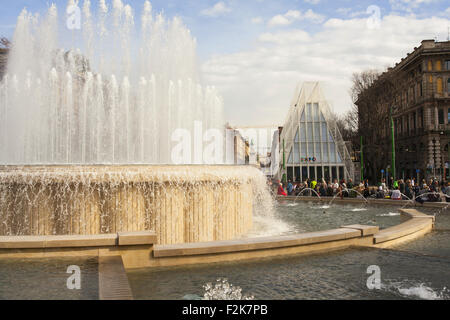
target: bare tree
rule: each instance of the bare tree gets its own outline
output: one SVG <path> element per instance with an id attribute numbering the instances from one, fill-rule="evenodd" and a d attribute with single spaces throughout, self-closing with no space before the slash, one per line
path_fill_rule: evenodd
<path id="1" fill-rule="evenodd" d="M 353 101 L 357 107 L 358 123 L 357 138 L 362 137 L 364 142 L 364 157 L 365 177 L 370 178 L 375 182 L 381 169 L 385 169 L 389 163 L 390 155 L 390 133 L 389 110 L 398 90 L 399 83 L 396 80 L 396 74 L 392 72 L 387 72 L 381 73 L 375 70 L 368 70 L 358 74 L 354 74 L 352 78 L 353 85 L 350 92 Z"/>
<path id="2" fill-rule="evenodd" d="M 371 69 L 373 70 L 367 70 L 360 73 L 354 73 L 352 77 L 352 86 L 350 92 L 353 101 L 355 104 L 358 100 L 361 94 L 365 93 L 380 76 L 381 74 L 379 71 Z"/>

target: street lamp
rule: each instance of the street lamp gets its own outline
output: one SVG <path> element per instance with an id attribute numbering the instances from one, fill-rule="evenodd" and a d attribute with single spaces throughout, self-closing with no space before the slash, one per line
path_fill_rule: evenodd
<path id="1" fill-rule="evenodd" d="M 396 179 L 396 166 L 395 147 L 395 130 L 394 126 L 393 113 L 397 110 L 396 106 L 391 106 L 390 111 L 390 122 L 391 126 L 392 146 L 392 161 L 391 165 L 392 169 L 391 168 L 393 180 L 395 181 Z"/>

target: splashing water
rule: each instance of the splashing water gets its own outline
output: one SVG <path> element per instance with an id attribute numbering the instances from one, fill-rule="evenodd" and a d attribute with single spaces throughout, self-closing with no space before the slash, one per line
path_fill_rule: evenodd
<path id="1" fill-rule="evenodd" d="M 120 0 L 113 0 L 111 7 L 104 0 L 100 0 L 97 9 L 91 7 L 90 0 L 85 0 L 82 8 L 83 18 L 80 30 L 69 30 L 64 22 L 67 17 L 60 15 L 56 5 L 52 5 L 45 16 L 34 15 L 24 9 L 18 18 L 7 65 L 7 74 L 0 84 L 0 164 L 16 165 L 35 164 L 172 164 L 171 150 L 175 147 L 171 136 L 177 128 L 193 133 L 199 127 L 203 130 L 225 130 L 221 98 L 213 87 L 201 87 L 196 54 L 196 41 L 178 17 L 168 21 L 162 14 L 154 15 L 150 2 L 146 1 L 141 14 L 140 24 L 135 21 L 134 10 Z M 76 1 L 70 0 L 68 6 L 74 6 Z M 191 163 L 207 163 L 193 159 Z"/>
<path id="2" fill-rule="evenodd" d="M 379 214 L 376 216 L 383 217 L 389 217 L 396 216 L 400 216 L 401 214 L 397 212 L 391 212 L 383 214 Z"/>
<path id="3" fill-rule="evenodd" d="M 202 300 L 254 300 L 253 296 L 242 295 L 242 289 L 239 287 L 235 287 L 229 283 L 227 279 L 218 279 L 214 287 L 210 282 L 203 286 L 205 292 L 204 296 Z"/>
<path id="4" fill-rule="evenodd" d="M 365 208 L 355 208 L 350 211 L 355 212 L 359 212 L 366 211 L 369 209 Z"/>
<path id="5" fill-rule="evenodd" d="M 386 284 L 382 284 L 381 289 L 392 292 L 401 294 L 403 296 L 410 298 L 416 298 L 426 300 L 446 300 L 450 298 L 448 289 L 445 287 L 441 290 L 437 290 L 432 288 L 428 286 L 424 283 L 420 283 L 412 281 L 390 281 Z"/>

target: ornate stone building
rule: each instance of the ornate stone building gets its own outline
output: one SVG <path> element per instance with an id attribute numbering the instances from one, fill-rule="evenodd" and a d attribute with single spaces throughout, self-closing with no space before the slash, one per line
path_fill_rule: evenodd
<path id="1" fill-rule="evenodd" d="M 423 40 L 421 45 L 382 75 L 370 86 L 359 95 L 356 104 L 359 110 L 360 124 L 360 133 L 364 139 L 364 163 L 366 175 L 375 181 L 379 180 L 382 170 L 389 172 L 389 168 L 392 162 L 392 140 L 390 114 L 392 112 L 395 136 L 396 164 L 396 178 L 406 178 L 415 177 L 420 179 L 434 177 L 449 179 L 448 165 L 450 156 L 449 152 L 450 134 L 450 41 L 444 42 L 437 42 L 433 40 Z"/>

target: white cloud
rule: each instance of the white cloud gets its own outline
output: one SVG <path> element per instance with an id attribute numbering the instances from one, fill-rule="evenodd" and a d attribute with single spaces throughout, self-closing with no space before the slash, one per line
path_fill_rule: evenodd
<path id="1" fill-rule="evenodd" d="M 450 20 L 434 17 L 426 19 L 418 19 L 411 16 L 404 17 L 392 14 L 383 17 L 379 29 L 368 29 L 366 18 L 342 19 L 330 19 L 323 26 L 321 31 L 313 34 L 297 28 L 260 34 L 254 48 L 240 52 L 215 56 L 201 66 L 206 82 L 217 87 L 223 93 L 227 120 L 234 125 L 283 124 L 296 85 L 301 81 L 322 81 L 325 86 L 325 93 L 336 111 L 345 111 L 351 106 L 349 93 L 352 73 L 375 68 L 381 70 L 397 62 L 415 47 L 420 45 L 421 39 L 433 39 L 437 34 L 441 40 L 446 39 L 447 29 L 441 27 L 448 25 Z"/>
<path id="2" fill-rule="evenodd" d="M 271 26 L 279 26 L 288 25 L 292 23 L 293 21 L 292 19 L 288 19 L 286 16 L 282 15 L 277 15 L 275 16 L 269 20 L 268 25 Z"/>
<path id="3" fill-rule="evenodd" d="M 260 17 L 255 17 L 251 19 L 251 22 L 254 24 L 259 24 L 263 23 L 263 19 Z"/>
<path id="4" fill-rule="evenodd" d="M 223 15 L 232 11 L 223 1 L 221 1 L 217 3 L 212 7 L 202 10 L 200 14 L 206 16 L 213 17 L 217 17 L 221 15 Z"/>
<path id="5" fill-rule="evenodd" d="M 430 4 L 434 2 L 438 2 L 442 0 L 389 0 L 389 2 L 394 10 L 398 10 L 411 11 L 425 4 Z"/>
<path id="6" fill-rule="evenodd" d="M 319 3 L 321 1 L 319 0 L 304 0 L 304 2 L 315 5 Z"/>
<path id="7" fill-rule="evenodd" d="M 326 18 L 322 15 L 316 13 L 310 9 L 303 13 L 297 10 L 290 10 L 283 15 L 277 15 L 271 18 L 268 23 L 268 27 L 282 26 L 286 26 L 291 24 L 295 21 L 306 20 L 310 21 L 314 23 L 322 23 Z"/>
<path id="8" fill-rule="evenodd" d="M 308 10 L 307 10 L 303 16 L 303 17 L 305 20 L 309 20 L 315 23 L 320 23 L 324 21 L 325 19 L 326 18 L 322 15 L 318 14 L 314 12 L 310 9 Z"/>

